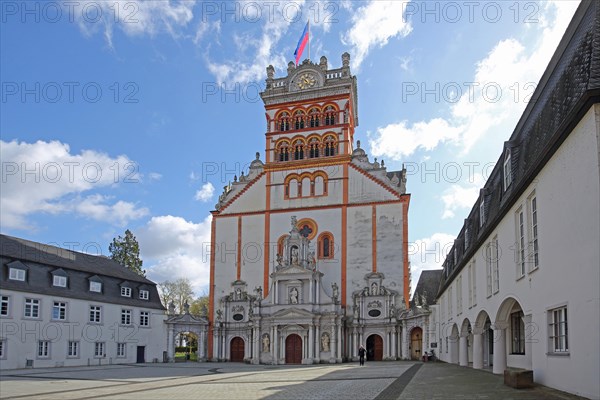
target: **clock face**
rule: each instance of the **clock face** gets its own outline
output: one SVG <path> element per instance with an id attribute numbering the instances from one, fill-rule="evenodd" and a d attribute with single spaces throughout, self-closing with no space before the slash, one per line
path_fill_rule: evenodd
<path id="1" fill-rule="evenodd" d="M 297 87 L 300 89 L 306 89 L 312 87 L 316 84 L 316 79 L 313 74 L 309 73 L 305 73 L 301 75 L 300 75 L 297 82 Z"/>

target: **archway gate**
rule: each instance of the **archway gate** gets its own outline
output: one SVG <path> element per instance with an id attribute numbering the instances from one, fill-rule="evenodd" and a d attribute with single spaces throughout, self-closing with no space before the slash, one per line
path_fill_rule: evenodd
<path id="1" fill-rule="evenodd" d="M 167 339 L 167 354 L 168 362 L 174 362 L 175 351 L 175 335 L 181 332 L 188 332 L 196 335 L 198 344 L 197 358 L 198 362 L 202 361 L 206 361 L 207 357 L 206 352 L 206 347 L 208 327 L 209 324 L 207 319 L 203 317 L 196 317 L 189 314 L 189 307 L 186 307 L 184 314 L 171 315 L 166 321 L 168 334 Z"/>

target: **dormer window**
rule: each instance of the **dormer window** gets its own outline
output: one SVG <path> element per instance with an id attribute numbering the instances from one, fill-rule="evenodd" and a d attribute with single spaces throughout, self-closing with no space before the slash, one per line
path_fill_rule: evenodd
<path id="1" fill-rule="evenodd" d="M 485 200 L 482 195 L 480 200 L 479 211 L 479 218 L 480 226 L 483 226 L 485 222 Z"/>
<path id="2" fill-rule="evenodd" d="M 89 290 L 92 292 L 102 293 L 102 283 L 97 281 L 90 281 Z"/>
<path id="3" fill-rule="evenodd" d="M 143 300 L 148 300 L 149 298 L 149 291 L 147 290 L 140 290 L 139 293 L 139 298 Z"/>
<path id="4" fill-rule="evenodd" d="M 53 286 L 60 287 L 66 287 L 67 285 L 67 277 L 65 276 L 54 275 L 53 278 Z"/>
<path id="5" fill-rule="evenodd" d="M 23 269 L 15 268 L 10 268 L 9 271 L 9 280 L 25 281 L 26 273 L 27 272 Z"/>
<path id="6" fill-rule="evenodd" d="M 131 288 L 129 287 L 122 286 L 121 289 L 121 296 L 124 297 L 131 297 Z"/>
<path id="7" fill-rule="evenodd" d="M 512 176 L 511 157 L 511 153 L 510 149 L 507 148 L 504 155 L 503 171 L 504 177 L 503 184 L 504 182 L 504 190 L 506 191 L 512 182 Z"/>

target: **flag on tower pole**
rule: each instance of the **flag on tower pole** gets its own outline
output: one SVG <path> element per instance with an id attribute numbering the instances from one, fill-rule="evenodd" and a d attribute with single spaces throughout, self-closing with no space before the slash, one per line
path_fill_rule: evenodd
<path id="1" fill-rule="evenodd" d="M 297 45 L 295 52 L 294 51 L 295 61 L 296 65 L 298 65 L 299 61 L 306 46 L 309 42 L 309 31 L 310 33 L 309 25 L 309 21 L 308 21 L 300 38 Z"/>

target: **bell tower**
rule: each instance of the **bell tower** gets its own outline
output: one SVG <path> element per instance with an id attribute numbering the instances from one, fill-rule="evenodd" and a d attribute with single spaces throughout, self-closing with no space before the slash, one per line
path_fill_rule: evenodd
<path id="1" fill-rule="evenodd" d="M 274 66 L 267 67 L 266 90 L 260 94 L 265 106 L 267 127 L 266 132 L 266 166 L 296 168 L 300 166 L 307 167 L 322 164 L 324 160 L 328 162 L 349 159 L 353 150 L 353 137 L 355 128 L 358 124 L 357 109 L 357 90 L 356 77 L 350 74 L 350 55 L 345 52 L 342 56 L 342 67 L 337 69 L 329 69 L 327 58 L 323 56 L 318 64 L 314 63 L 307 59 L 297 66 L 291 61 L 288 65 L 286 77 L 275 78 Z"/>

